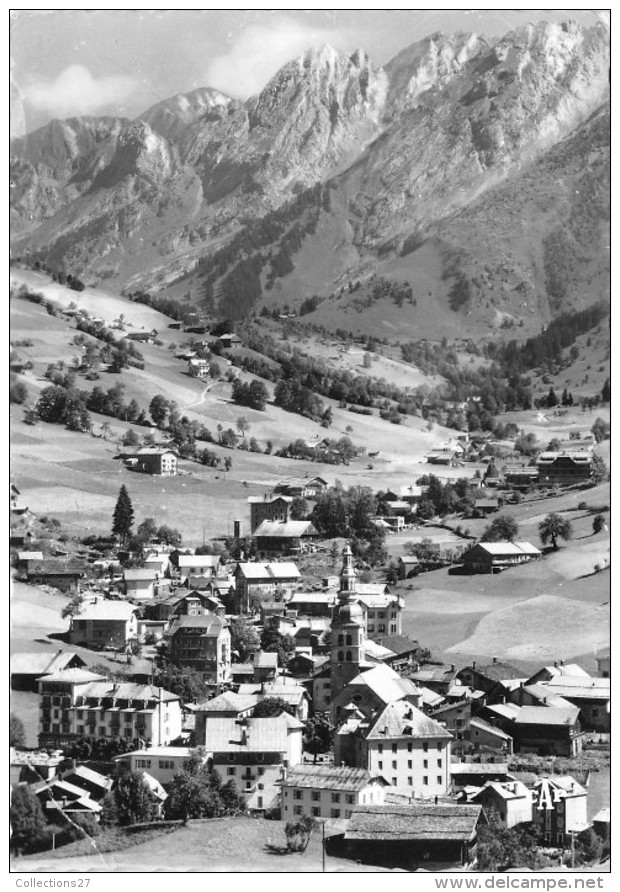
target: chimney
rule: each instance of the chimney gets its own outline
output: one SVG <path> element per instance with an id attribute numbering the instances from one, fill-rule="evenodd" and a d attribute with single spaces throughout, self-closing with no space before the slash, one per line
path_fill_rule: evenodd
<path id="1" fill-rule="evenodd" d="M 564 667 L 564 661 L 563 659 L 559 661 L 560 665 L 560 667 Z"/>
<path id="2" fill-rule="evenodd" d="M 554 661 L 554 668 L 557 668 L 558 666 L 558 662 L 556 661 Z"/>
<path id="3" fill-rule="evenodd" d="M 453 673 L 455 670 L 455 664 L 451 664 L 450 669 L 451 672 Z"/>
<path id="4" fill-rule="evenodd" d="M 493 664 L 497 664 L 498 660 L 497 656 L 493 656 L 492 660 Z"/>
<path id="5" fill-rule="evenodd" d="M 435 795 L 434 800 L 434 804 L 438 804 L 438 797 L 439 796 Z"/>
<path id="6" fill-rule="evenodd" d="M 476 667 L 476 661 L 472 661 L 472 667 L 475 671 Z"/>

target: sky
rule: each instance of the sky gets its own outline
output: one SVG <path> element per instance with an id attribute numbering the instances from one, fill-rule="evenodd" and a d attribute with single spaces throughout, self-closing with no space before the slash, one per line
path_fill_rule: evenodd
<path id="1" fill-rule="evenodd" d="M 11 16 L 12 135 L 23 135 L 54 119 L 80 115 L 117 115 L 134 118 L 152 105 L 177 93 L 208 85 L 241 100 L 260 91 L 282 65 L 312 47 L 327 43 L 346 53 L 362 46 L 376 65 L 383 65 L 404 47 L 434 32 L 473 31 L 495 38 L 529 21 L 575 19 L 584 24 L 594 24 L 601 12 L 563 8 L 542 10 L 309 10 L 14 10 Z"/>

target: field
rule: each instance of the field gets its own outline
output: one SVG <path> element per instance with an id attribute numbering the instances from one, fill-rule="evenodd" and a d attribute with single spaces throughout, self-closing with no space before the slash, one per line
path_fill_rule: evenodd
<path id="1" fill-rule="evenodd" d="M 128 485 L 138 521 L 150 516 L 179 528 L 187 545 L 197 545 L 205 538 L 227 535 L 234 519 L 247 519 L 247 497 L 264 493 L 283 477 L 321 475 L 333 483 L 337 478 L 346 486 L 354 484 L 370 485 L 376 490 L 408 483 L 429 470 L 424 456 L 455 433 L 436 424 L 430 432 L 421 418 L 408 417 L 403 425 L 395 426 L 376 416 L 359 416 L 338 407 L 336 401 L 323 399 L 333 410 L 333 423 L 327 431 L 317 423 L 269 404 L 264 413 L 235 405 L 231 400 L 231 384 L 221 381 L 205 384 L 187 375 L 185 363 L 175 358 L 167 346 L 181 334 L 167 329 L 167 318 L 139 304 L 88 289 L 78 294 L 36 273 L 14 269 L 12 278 L 36 288 L 66 306 L 73 300 L 111 322 L 121 314 L 137 327 L 157 327 L 165 346 L 141 345 L 146 369 L 126 369 L 120 376 L 103 374 L 96 383 L 79 376 L 77 386 L 86 390 L 98 385 L 107 389 L 120 381 L 126 403 L 134 397 L 144 409 L 158 392 L 175 401 L 183 414 L 206 425 L 215 436 L 217 426 L 236 428 L 236 420 L 243 415 L 251 425 L 247 437 L 255 437 L 263 450 L 269 439 L 275 450 L 300 437 L 307 439 L 350 435 L 356 445 L 379 455 L 371 458 L 362 456 L 347 466 L 326 465 L 206 445 L 220 456 L 233 458 L 229 474 L 196 463 L 181 461 L 182 477 L 163 480 L 130 473 L 113 460 L 117 443 L 131 425 L 124 421 L 93 414 L 93 435 L 78 434 L 41 422 L 31 427 L 23 424 L 23 408 L 11 405 L 12 475 L 32 511 L 57 516 L 70 531 L 107 532 L 120 484 Z M 48 382 L 43 376 L 48 364 L 63 356 L 68 364 L 78 349 L 70 344 L 76 332 L 64 319 L 49 316 L 42 307 L 17 298 L 11 301 L 11 335 L 13 341 L 33 340 L 32 346 L 17 347 L 21 359 L 33 361 L 33 372 L 21 376 L 28 389 L 28 403 L 32 403 Z M 391 366 L 411 387 L 421 379 L 415 369 L 384 357 L 378 360 L 377 370 L 389 377 Z M 447 476 L 473 476 L 475 465 L 462 469 L 446 469 Z M 109 423 L 108 440 L 101 436 L 101 424 Z M 358 362 L 352 354 L 346 362 Z M 142 435 L 146 429 L 133 426 Z M 242 372 L 244 381 L 253 377 Z"/>
<path id="2" fill-rule="evenodd" d="M 73 857 L 61 857 L 61 849 L 55 858 L 46 853 L 24 857 L 14 860 L 11 865 L 11 871 L 48 871 L 163 872 L 167 871 L 200 872 L 242 872 L 297 873 L 322 872 L 322 845 L 320 828 L 314 831 L 305 852 L 290 854 L 283 852 L 285 842 L 283 822 L 254 818 L 239 817 L 206 821 L 193 821 L 173 832 L 125 850 Z M 351 861 L 325 855 L 325 872 L 392 872 L 381 868 L 369 868 Z M 327 821 L 326 836 L 331 832 Z"/>

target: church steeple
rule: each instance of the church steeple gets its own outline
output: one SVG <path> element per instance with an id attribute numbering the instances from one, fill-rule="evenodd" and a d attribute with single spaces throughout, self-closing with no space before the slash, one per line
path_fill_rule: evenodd
<path id="1" fill-rule="evenodd" d="M 337 603 L 333 609 L 331 629 L 331 699 L 335 698 L 359 672 L 360 663 L 364 657 L 363 645 L 365 639 L 364 616 L 362 608 L 356 599 L 356 585 L 357 575 L 353 562 L 353 554 L 348 544 L 343 550 L 343 564 L 340 576 L 340 589 Z"/>
<path id="2" fill-rule="evenodd" d="M 357 583 L 357 574 L 353 562 L 353 555 L 350 546 L 347 544 L 343 550 L 343 564 L 340 575 L 340 584 L 339 599 L 342 601 L 350 600 L 356 591 Z"/>

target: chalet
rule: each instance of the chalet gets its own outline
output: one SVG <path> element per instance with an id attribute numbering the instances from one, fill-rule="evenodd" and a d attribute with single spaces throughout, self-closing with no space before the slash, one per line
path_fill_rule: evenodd
<path id="1" fill-rule="evenodd" d="M 81 789 L 94 800 L 98 801 L 102 800 L 112 787 L 113 783 L 112 779 L 107 776 L 84 765 L 78 766 L 62 771 L 62 779 Z"/>
<path id="2" fill-rule="evenodd" d="M 182 771 L 188 758 L 196 756 L 196 751 L 186 747 L 168 746 L 154 746 L 147 749 L 139 749 L 117 756 L 114 760 L 119 769 L 129 771 L 146 772 L 160 783 L 165 784 L 173 780 L 174 776 Z M 209 757 L 204 753 L 204 763 Z"/>
<path id="3" fill-rule="evenodd" d="M 182 584 L 186 583 L 189 577 L 201 577 L 209 579 L 214 579 L 217 577 L 221 559 L 219 555 L 178 554 L 173 564 L 174 568 L 173 573 L 174 577 Z"/>
<path id="4" fill-rule="evenodd" d="M 157 595 L 169 591 L 169 581 L 160 579 L 155 571 L 143 568 L 130 568 L 123 571 L 123 584 L 124 594 L 129 598 L 133 598 L 139 600 L 151 600 Z"/>
<path id="5" fill-rule="evenodd" d="M 539 549 L 527 542 L 509 542 L 479 542 L 464 553 L 462 558 L 465 568 L 471 573 L 493 573 L 540 558 L 542 554 Z"/>
<path id="6" fill-rule="evenodd" d="M 558 696 L 566 700 L 580 710 L 581 721 L 585 729 L 603 733 L 609 733 L 611 729 L 610 706 L 610 679 L 590 677 L 568 676 L 558 676 L 547 681 L 544 685 L 551 695 Z"/>
<path id="7" fill-rule="evenodd" d="M 442 664 L 438 665 L 430 664 L 423 664 L 414 671 L 408 673 L 408 677 L 418 685 L 422 685 L 440 694 L 445 695 L 454 683 L 458 673 L 454 664 L 447 666 Z"/>
<path id="8" fill-rule="evenodd" d="M 152 571 L 159 577 L 163 577 L 168 571 L 170 564 L 170 555 L 167 553 L 149 553 L 144 560 L 144 568 Z"/>
<path id="9" fill-rule="evenodd" d="M 500 500 L 496 498 L 483 497 L 475 499 L 474 510 L 480 516 L 486 516 L 499 510 L 500 504 Z"/>
<path id="10" fill-rule="evenodd" d="M 587 790 L 574 780 L 571 776 L 554 775 L 550 777 L 543 777 L 534 784 L 532 792 L 533 802 L 533 812 L 532 819 L 548 844 L 564 847 L 571 843 L 570 835 L 584 830 L 589 824 L 587 810 Z"/>
<path id="11" fill-rule="evenodd" d="M 317 539 L 319 535 L 313 524 L 309 521 L 288 521 L 282 522 L 265 520 L 258 527 L 253 534 L 252 538 L 259 556 L 265 558 L 300 554 L 308 549 L 309 545 Z"/>
<path id="12" fill-rule="evenodd" d="M 196 710 L 195 732 L 198 738 L 202 739 L 204 735 L 204 722 L 208 716 L 214 716 L 238 718 L 250 716 L 256 705 L 257 699 L 255 695 L 251 694 L 242 695 L 237 692 L 229 690 L 198 704 Z"/>
<path id="13" fill-rule="evenodd" d="M 325 491 L 329 484 L 326 480 L 319 476 L 309 478 L 292 478 L 281 481 L 274 487 L 274 493 L 292 497 L 293 498 L 315 499 Z"/>
<path id="14" fill-rule="evenodd" d="M 256 562 L 241 562 L 236 565 L 234 576 L 236 585 L 235 594 L 238 609 L 248 610 L 251 599 L 271 600 L 278 589 L 283 595 L 290 596 L 300 583 L 301 575 L 297 565 L 293 562 L 276 562 L 272 563 Z"/>
<path id="15" fill-rule="evenodd" d="M 178 453 L 173 449 L 154 447 L 144 447 L 134 453 L 123 453 L 122 457 L 125 465 L 132 470 L 153 475 L 166 476 L 175 476 L 178 472 Z"/>
<path id="16" fill-rule="evenodd" d="M 402 634 L 388 634 L 386 635 L 377 635 L 376 639 L 376 643 L 386 648 L 390 651 L 391 655 L 382 660 L 399 673 L 409 670 L 412 666 L 417 665 L 416 656 L 419 650 L 419 643 Z"/>
<path id="17" fill-rule="evenodd" d="M 589 481 L 592 474 L 592 455 L 588 452 L 561 453 L 555 452 L 543 452 L 538 456 L 537 463 L 540 484 L 545 486 L 564 485 L 570 485 Z"/>
<path id="18" fill-rule="evenodd" d="M 43 560 L 28 560 L 25 572 L 28 583 L 36 585 L 46 585 L 56 588 L 65 593 L 78 593 L 80 581 L 85 576 L 85 564 L 81 561 L 65 561 L 48 558 Z"/>
<path id="19" fill-rule="evenodd" d="M 408 579 L 418 575 L 420 567 L 420 562 L 419 558 L 413 555 L 404 555 L 399 557 L 397 564 L 398 579 L 403 580 Z"/>
<path id="20" fill-rule="evenodd" d="M 73 645 L 99 650 L 107 646 L 113 647 L 118 650 L 124 649 L 129 641 L 137 638 L 138 632 L 137 612 L 139 608 L 125 601 L 96 598 L 83 605 L 79 612 L 72 616 L 69 633 L 69 640 Z"/>
<path id="21" fill-rule="evenodd" d="M 499 728 L 479 717 L 475 717 L 470 719 L 468 728 L 465 731 L 463 736 L 465 740 L 472 744 L 475 750 L 486 751 L 495 750 L 504 754 L 512 755 L 514 749 L 513 740 L 510 735 Z"/>
<path id="22" fill-rule="evenodd" d="M 172 621 L 166 635 L 169 645 L 170 658 L 175 663 L 193 668 L 203 676 L 205 682 L 220 687 L 230 681 L 231 653 L 231 640 L 227 620 L 211 613 L 197 616 L 177 616 Z"/>
<path id="23" fill-rule="evenodd" d="M 281 495 L 273 496 L 265 495 L 262 497 L 249 497 L 247 501 L 250 507 L 250 531 L 252 535 L 263 521 L 287 522 L 289 519 L 290 506 L 293 500 L 291 496 L 285 496 Z"/>
<path id="24" fill-rule="evenodd" d="M 415 484 L 401 486 L 398 493 L 395 497 L 399 500 L 407 502 L 410 506 L 414 506 L 421 500 L 428 488 L 427 486 Z"/>
<path id="25" fill-rule="evenodd" d="M 487 782 L 504 782 L 509 779 L 508 764 L 504 762 L 451 762 L 450 770 L 451 783 L 453 787 L 461 788 L 471 786 L 482 788 Z"/>
<path id="26" fill-rule="evenodd" d="M 316 765 L 299 765 L 284 773 L 281 788 L 281 803 L 282 819 L 286 821 L 296 821 L 296 816 L 305 815 L 317 818 L 334 819 L 350 819 L 354 806 L 369 804 L 384 804 L 387 783 L 382 777 L 373 777 L 367 769 Z"/>
<path id="27" fill-rule="evenodd" d="M 257 650 L 253 656 L 253 683 L 269 682 L 270 683 L 275 681 L 279 673 L 277 652 L 266 652 L 262 650 Z"/>
<path id="28" fill-rule="evenodd" d="M 260 813 L 278 804 L 283 768 L 293 768 L 302 761 L 302 734 L 304 726 L 300 721 L 284 711 L 281 715 L 264 718 L 207 716 L 204 722 L 204 733 L 196 734 L 196 744 L 204 747 L 212 756 L 212 768 L 220 774 L 223 781 L 235 780 L 240 791 L 246 798 L 246 808 L 253 813 Z"/>
<path id="29" fill-rule="evenodd" d="M 208 377 L 210 370 L 210 364 L 207 359 L 195 358 L 190 358 L 188 362 L 187 371 L 190 376 L 198 378 L 204 378 Z"/>
<path id="30" fill-rule="evenodd" d="M 228 334 L 223 334 L 218 337 L 217 342 L 222 350 L 236 349 L 242 346 L 242 341 L 240 337 L 234 333 L 226 333 Z"/>
<path id="31" fill-rule="evenodd" d="M 453 465 L 458 456 L 453 448 L 443 448 L 430 451 L 427 457 L 427 462 L 431 464 L 442 465 Z"/>
<path id="32" fill-rule="evenodd" d="M 32 785 L 31 790 L 40 802 L 44 812 L 48 815 L 52 812 L 61 812 L 66 815 L 77 814 L 89 814 L 98 819 L 103 807 L 90 797 L 84 789 L 83 789 L 57 776 L 51 779 Z"/>
<path id="33" fill-rule="evenodd" d="M 133 683 L 121 683 L 104 680 L 103 676 L 81 669 L 68 669 L 39 680 L 40 717 L 39 746 L 49 748 L 61 747 L 82 737 L 104 737 L 140 739 L 146 744 L 169 743 L 178 737 L 181 731 L 182 720 L 179 697 L 158 687 Z"/>
<path id="34" fill-rule="evenodd" d="M 303 722 L 307 721 L 309 709 L 309 697 L 306 688 L 297 682 L 284 677 L 270 682 L 246 683 L 239 685 L 238 696 L 253 697 L 255 706 L 264 699 L 278 699 L 284 702 L 294 716 Z"/>
<path id="35" fill-rule="evenodd" d="M 539 470 L 535 467 L 521 467 L 517 468 L 508 468 L 504 473 L 504 483 L 511 489 L 527 490 L 531 487 L 537 486 L 539 481 Z"/>
<path id="36" fill-rule="evenodd" d="M 590 678 L 589 674 L 576 663 L 565 663 L 564 660 L 554 661 L 553 665 L 548 665 L 543 667 L 526 680 L 526 684 L 530 685 L 547 682 L 557 677 L 568 676 L 575 676 L 585 678 Z"/>
<path id="37" fill-rule="evenodd" d="M 525 752 L 546 755 L 563 756 L 574 759 L 583 749 L 584 732 L 579 718 L 579 708 L 572 706 L 568 708 L 542 706 L 525 706 L 520 708 L 512 724 L 510 733 L 513 735 L 515 752 Z"/>
<path id="38" fill-rule="evenodd" d="M 11 689 L 15 690 L 30 691 L 38 692 L 38 679 L 50 675 L 62 670 L 77 668 L 84 668 L 87 663 L 75 652 L 60 650 L 53 654 L 49 652 L 37 653 L 26 653 L 12 654 L 10 660 Z"/>
<path id="39" fill-rule="evenodd" d="M 125 335 L 125 339 L 135 341 L 146 343 L 153 343 L 158 335 L 158 331 L 154 329 L 148 332 L 144 331 L 129 332 Z"/>
<path id="40" fill-rule="evenodd" d="M 326 843 L 327 853 L 353 859 L 359 863 L 401 868 L 410 871 L 419 869 L 436 870 L 470 865 L 475 861 L 478 828 L 486 823 L 481 805 L 458 805 L 417 803 L 409 805 L 361 805 L 354 807 L 345 834 L 331 836 Z"/>
<path id="41" fill-rule="evenodd" d="M 491 664 L 478 665 L 475 661 L 469 666 L 457 671 L 456 677 L 462 684 L 467 685 L 476 690 L 495 695 L 497 700 L 501 700 L 513 686 L 517 686 L 523 679 L 520 670 L 516 667 L 494 658 Z M 493 695 L 487 701 L 493 703 Z"/>
<path id="42" fill-rule="evenodd" d="M 404 601 L 395 594 L 390 594 L 386 586 L 371 583 L 367 584 L 358 583 L 356 587 L 356 601 L 362 607 L 364 624 L 368 637 L 374 637 L 380 635 L 400 635 L 402 631 L 402 620 L 401 616 L 404 605 Z"/>
<path id="43" fill-rule="evenodd" d="M 503 827 L 509 829 L 521 823 L 528 823 L 532 821 L 533 815 L 533 799 L 531 791 L 520 781 L 508 781 L 504 782 L 488 781 L 469 801 L 474 804 L 480 804 L 485 811 L 491 811 L 497 816 Z"/>
<path id="44" fill-rule="evenodd" d="M 337 596 L 334 592 L 324 591 L 319 592 L 296 592 L 286 601 L 286 611 L 295 610 L 298 614 L 315 617 L 331 617 L 332 612 L 337 600 Z"/>

